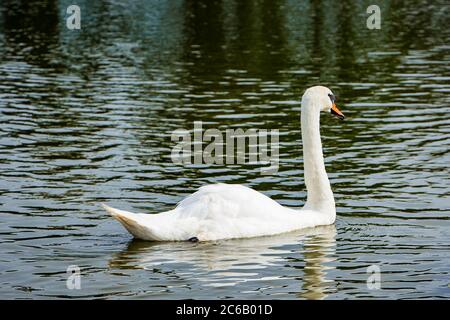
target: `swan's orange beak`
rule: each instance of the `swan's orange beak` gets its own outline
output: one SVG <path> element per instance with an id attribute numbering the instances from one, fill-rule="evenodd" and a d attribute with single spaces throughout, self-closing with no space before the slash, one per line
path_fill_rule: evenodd
<path id="1" fill-rule="evenodd" d="M 336 116 L 340 119 L 343 120 L 345 117 L 343 113 L 338 109 L 335 103 L 332 104 L 331 113 Z"/>

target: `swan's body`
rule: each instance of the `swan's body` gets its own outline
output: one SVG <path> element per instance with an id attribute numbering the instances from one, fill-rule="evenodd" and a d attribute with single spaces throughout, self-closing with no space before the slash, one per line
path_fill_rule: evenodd
<path id="1" fill-rule="evenodd" d="M 266 196 L 252 189 L 241 185 L 227 184 L 217 184 L 204 186 L 194 193 L 179 203 L 175 209 L 158 214 L 137 214 L 112 208 L 104 205 L 105 209 L 122 224 L 134 237 L 145 240 L 158 241 L 180 241 L 194 239 L 201 241 L 262 236 L 282 233 L 304 228 L 333 224 L 336 216 L 335 205 L 333 195 L 325 169 L 321 144 L 319 126 L 320 111 L 332 111 L 343 117 L 334 104 L 334 97 L 328 88 L 317 86 L 308 89 L 303 96 L 302 103 L 301 121 L 304 156 L 305 181 L 308 193 L 307 201 L 304 207 L 298 210 L 285 207 Z"/>

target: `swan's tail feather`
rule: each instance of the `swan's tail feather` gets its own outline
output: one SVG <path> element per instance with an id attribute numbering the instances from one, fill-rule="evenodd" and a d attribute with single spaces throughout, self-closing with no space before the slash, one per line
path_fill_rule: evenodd
<path id="1" fill-rule="evenodd" d="M 133 218 L 131 217 L 137 214 L 117 209 L 108 206 L 108 205 L 101 203 L 102 207 L 115 218 L 123 216 L 123 217 L 127 217 L 131 219 Z"/>
<path id="2" fill-rule="evenodd" d="M 159 237 L 157 237 L 153 231 L 148 227 L 143 225 L 140 218 L 138 214 L 126 211 L 113 208 L 106 205 L 102 203 L 102 207 L 124 226 L 127 230 L 129 232 L 136 238 L 144 240 L 156 241 L 160 241 Z"/>

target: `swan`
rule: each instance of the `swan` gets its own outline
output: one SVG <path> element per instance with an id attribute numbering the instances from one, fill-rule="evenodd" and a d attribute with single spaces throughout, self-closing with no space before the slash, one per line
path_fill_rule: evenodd
<path id="1" fill-rule="evenodd" d="M 301 130 L 303 146 L 305 185 L 307 189 L 307 200 L 303 208 L 297 209 L 285 207 L 263 194 L 243 185 L 219 183 L 200 187 L 197 191 L 183 200 L 172 210 L 156 214 L 133 213 L 113 208 L 103 204 L 104 208 L 128 230 L 135 238 L 152 241 L 210 241 L 237 238 L 244 238 L 273 235 L 310 227 L 334 224 L 336 217 L 335 203 L 329 180 L 325 168 L 320 135 L 320 111 L 330 112 L 342 120 L 344 116 L 335 103 L 335 97 L 331 90 L 323 86 L 315 86 L 307 89 L 302 97 L 301 106 Z"/>

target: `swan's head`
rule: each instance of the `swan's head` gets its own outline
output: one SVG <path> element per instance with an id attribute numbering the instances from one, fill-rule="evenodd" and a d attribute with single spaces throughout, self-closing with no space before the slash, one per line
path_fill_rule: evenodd
<path id="1" fill-rule="evenodd" d="M 335 102 L 336 98 L 330 89 L 326 87 L 322 86 L 315 86 L 307 89 L 304 94 L 302 98 L 302 106 L 308 106 L 308 108 L 317 108 L 321 111 L 329 112 L 336 116 L 340 119 L 344 119 L 344 115 L 337 107 Z"/>

